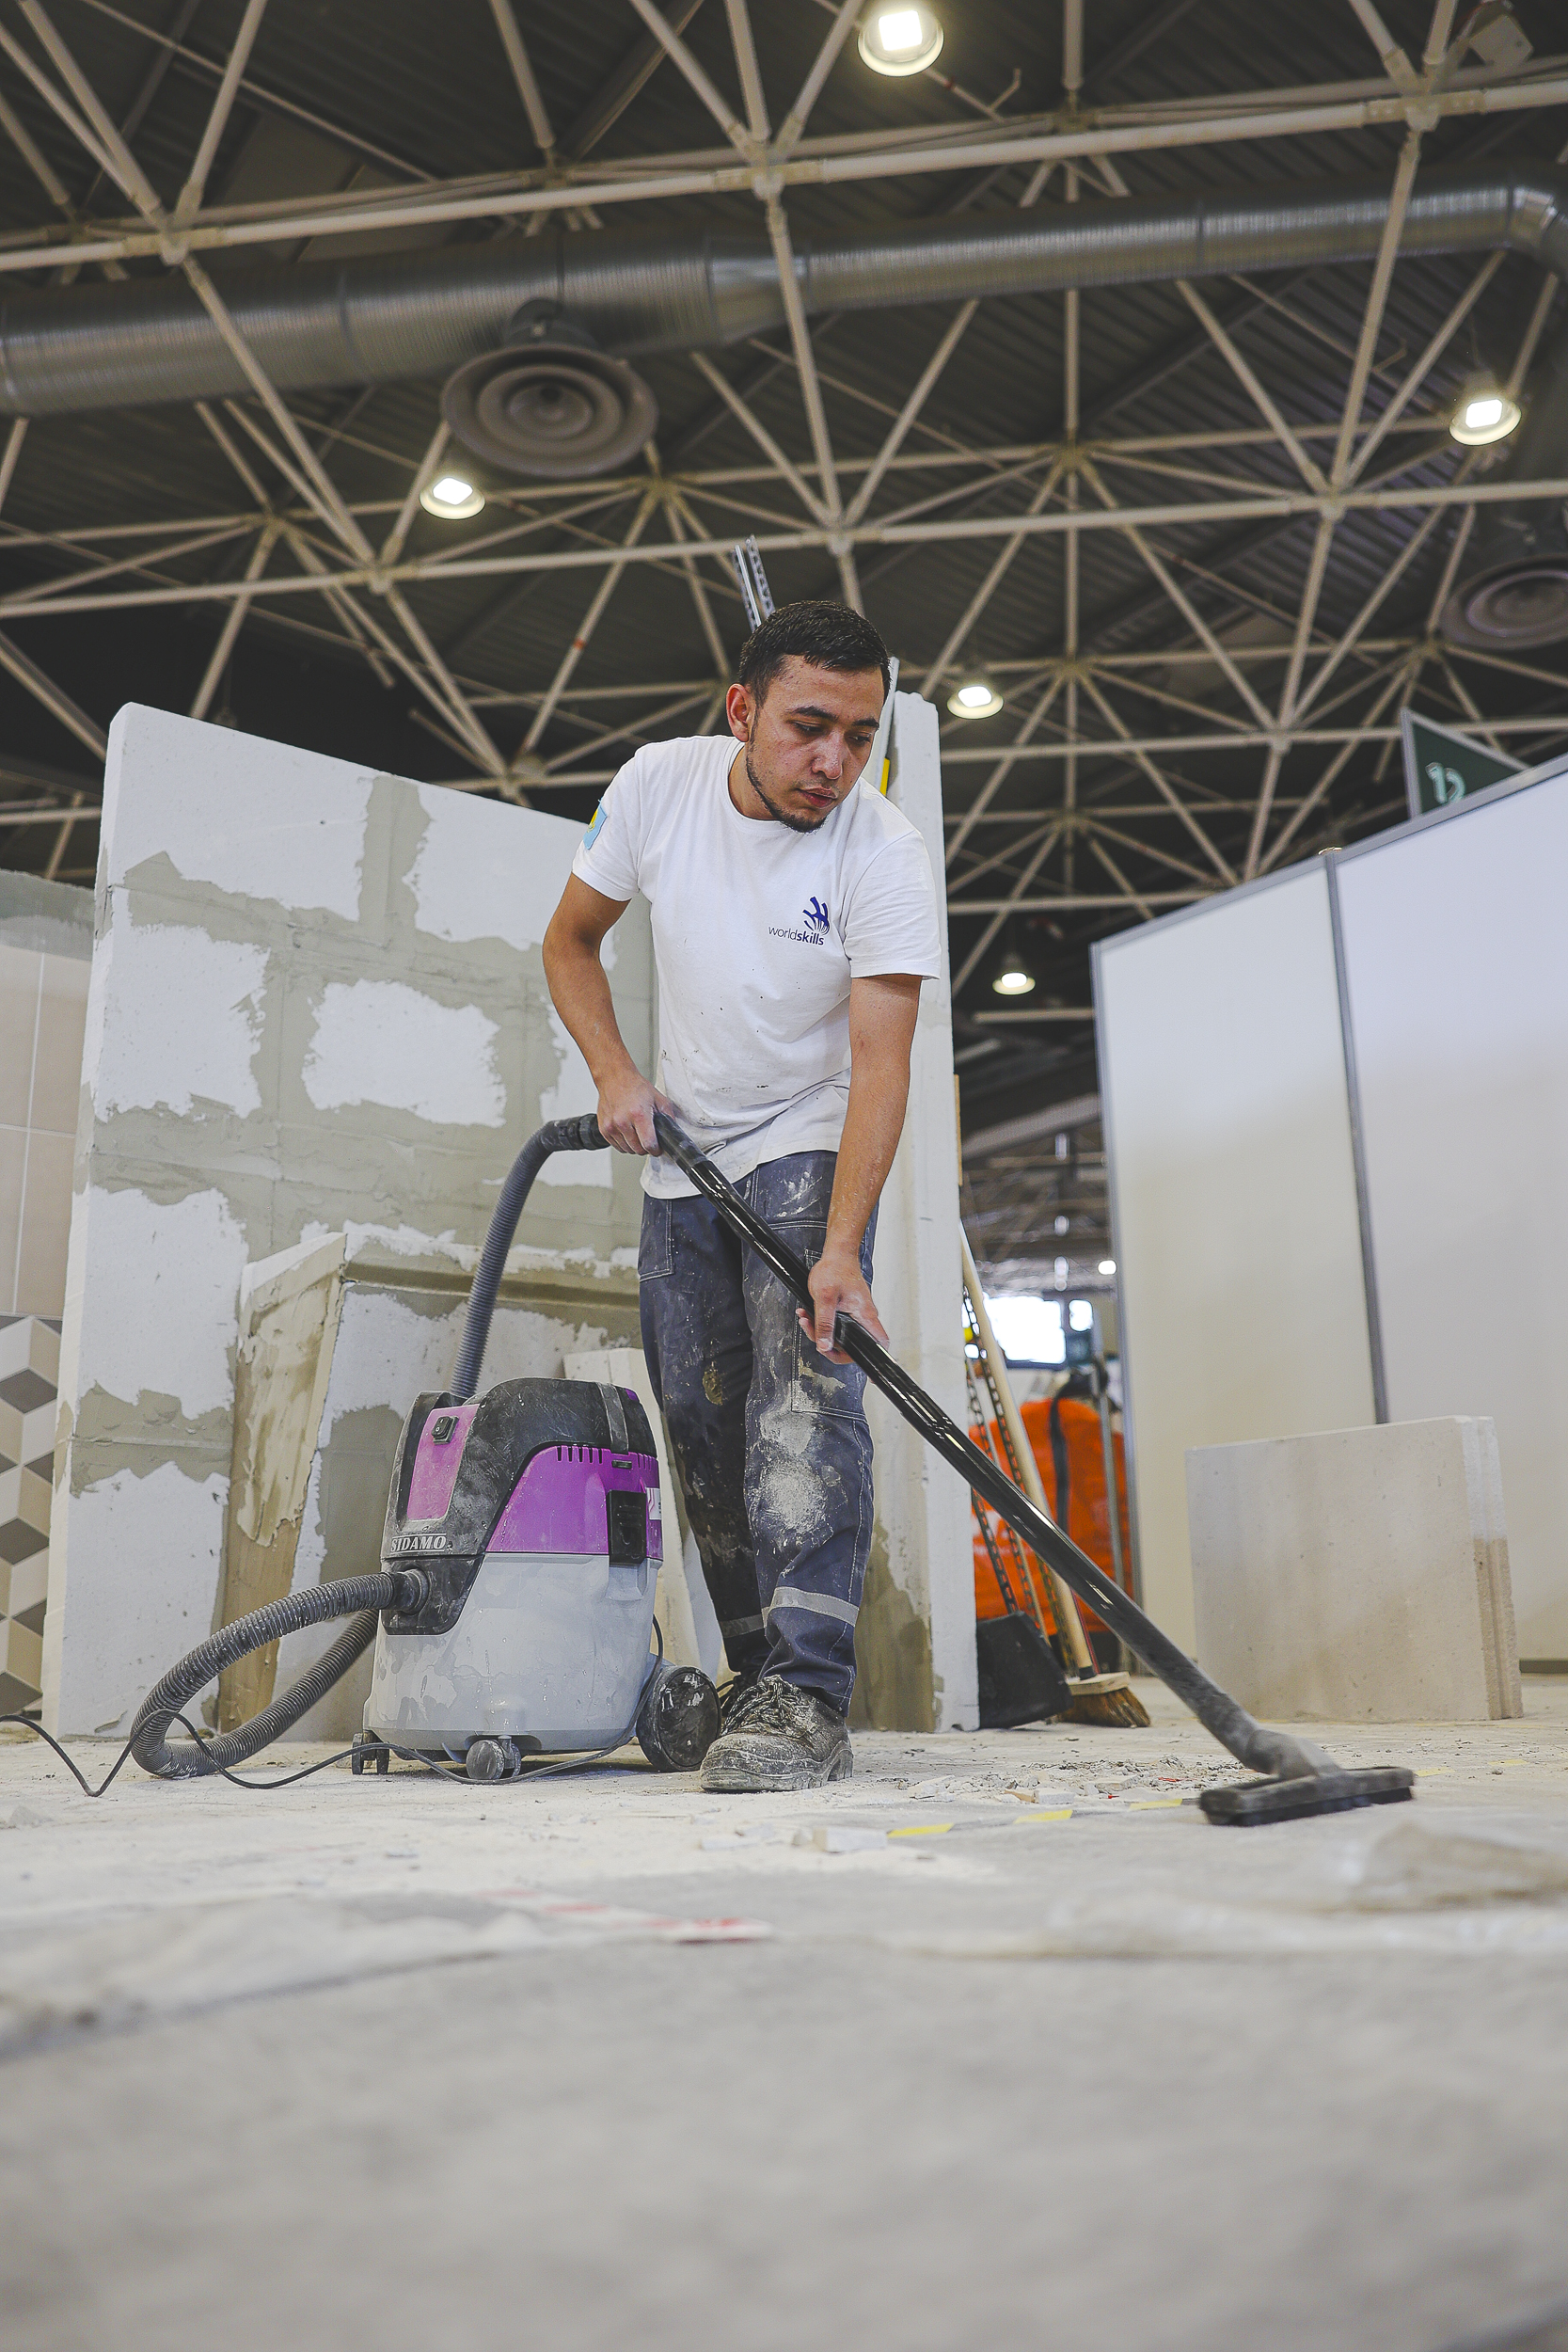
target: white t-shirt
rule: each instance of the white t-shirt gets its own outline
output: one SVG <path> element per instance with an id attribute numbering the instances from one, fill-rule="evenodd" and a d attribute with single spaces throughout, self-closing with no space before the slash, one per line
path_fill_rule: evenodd
<path id="1" fill-rule="evenodd" d="M 620 901 L 641 891 L 650 903 L 659 993 L 659 1089 L 675 1104 L 683 1126 L 733 1182 L 761 1163 L 801 1152 L 837 1150 L 848 1102 L 848 998 L 851 978 L 892 973 L 938 977 L 942 952 L 929 862 L 919 831 L 867 783 L 855 787 L 813 834 L 740 815 L 730 799 L 727 779 L 738 744 L 726 736 L 682 739 L 643 746 L 613 779 L 574 859 L 573 871 L 593 889 Z M 688 1195 L 694 1189 L 672 1161 L 656 1156 L 644 1170 L 644 1189 L 659 1198 Z"/>

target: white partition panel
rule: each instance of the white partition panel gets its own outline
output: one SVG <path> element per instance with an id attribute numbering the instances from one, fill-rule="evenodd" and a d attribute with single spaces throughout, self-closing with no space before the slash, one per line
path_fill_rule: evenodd
<path id="1" fill-rule="evenodd" d="M 1317 862 L 1194 912 L 1104 942 L 1095 957 L 1102 1085 L 1129 1396 L 1130 1450 L 1144 1604 L 1177 1641 L 1191 1646 L 1195 1632 L 1183 1457 L 1188 1447 L 1372 1423 L 1375 1417 L 1351 1130 L 1327 877 Z"/>
<path id="2" fill-rule="evenodd" d="M 1511 787 L 1343 856 L 1338 866 L 1346 976 L 1359 1076 L 1365 1175 L 1382 1323 L 1388 1416 L 1397 1422 L 1453 1414 L 1492 1416 L 1496 1423 L 1506 1502 L 1520 1653 L 1527 1658 L 1568 1658 L 1568 947 L 1562 908 L 1568 864 L 1568 771 L 1524 787 Z"/>

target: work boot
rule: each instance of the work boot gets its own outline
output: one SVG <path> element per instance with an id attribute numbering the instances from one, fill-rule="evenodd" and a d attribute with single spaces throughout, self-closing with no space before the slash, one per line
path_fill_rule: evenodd
<path id="1" fill-rule="evenodd" d="M 760 1678 L 760 1668 L 737 1670 L 729 1682 L 719 1692 L 721 1734 L 732 1728 L 736 1713 L 746 1706 Z"/>
<path id="2" fill-rule="evenodd" d="M 741 1692 L 725 1717 L 723 1731 L 708 1751 L 702 1769 L 701 1784 L 705 1790 L 726 1792 L 784 1791 L 819 1786 L 852 1774 L 852 1755 L 846 1721 L 819 1696 L 767 1674 Z"/>

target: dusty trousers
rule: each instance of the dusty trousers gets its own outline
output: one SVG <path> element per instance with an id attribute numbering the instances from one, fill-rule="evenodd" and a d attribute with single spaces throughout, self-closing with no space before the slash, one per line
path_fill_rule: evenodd
<path id="1" fill-rule="evenodd" d="M 701 1196 L 644 1200 L 639 1258 L 641 1335 L 651 1379 L 668 1426 L 673 1461 L 731 1665 L 739 1672 L 776 1674 L 847 1714 L 855 1678 L 854 1634 L 873 1528 L 872 1444 L 863 1408 L 864 1374 L 826 1360 L 799 1327 L 794 1299 Z M 837 1154 L 810 1152 L 762 1164 L 736 1186 L 749 1204 L 809 1266 L 821 1256 Z M 871 1278 L 875 1216 L 860 1252 L 864 1277 Z"/>

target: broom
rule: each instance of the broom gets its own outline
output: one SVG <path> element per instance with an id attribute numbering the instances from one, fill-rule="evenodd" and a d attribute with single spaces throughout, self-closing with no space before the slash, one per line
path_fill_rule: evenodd
<path id="1" fill-rule="evenodd" d="M 1125 1673 L 1098 1673 L 1073 1595 L 1064 1581 L 1043 1562 L 1050 1579 L 1054 1613 L 1072 1699 L 1067 1719 L 1087 1724 L 1118 1727 L 1148 1727 L 1151 1720 Z M 999 1427 L 1011 1456 L 1013 1478 L 1038 1510 L 1051 1517 L 1039 1474 L 987 1313 L 977 1271 L 965 1232 L 960 1228 L 963 1280 L 972 1327 L 980 1349 L 985 1377 L 1000 1407 Z M 1118 1505 L 1113 1490 L 1113 1514 Z"/>

